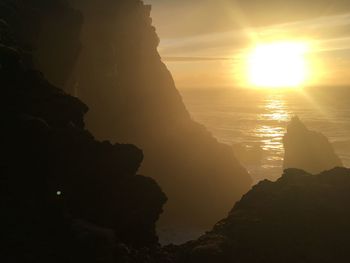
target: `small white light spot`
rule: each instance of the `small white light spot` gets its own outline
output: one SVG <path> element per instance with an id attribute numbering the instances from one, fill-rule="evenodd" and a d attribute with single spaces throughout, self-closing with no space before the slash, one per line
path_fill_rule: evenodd
<path id="1" fill-rule="evenodd" d="M 61 196 L 62 194 L 62 192 L 61 191 L 57 191 L 56 194 L 57 196 Z"/>

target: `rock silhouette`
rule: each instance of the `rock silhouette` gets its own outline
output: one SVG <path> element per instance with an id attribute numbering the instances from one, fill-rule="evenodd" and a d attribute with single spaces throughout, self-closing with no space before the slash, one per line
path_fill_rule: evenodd
<path id="1" fill-rule="evenodd" d="M 201 125 L 192 120 L 184 105 L 170 73 L 162 62 L 157 50 L 159 39 L 151 22 L 149 5 L 145 5 L 139 0 L 110 0 L 96 1 L 69 0 L 74 9 L 62 0 L 31 0 L 25 1 L 1 0 L 6 3 L 20 3 L 15 17 L 21 16 L 21 21 L 17 20 L 15 30 L 17 38 L 21 39 L 21 49 L 32 50 L 32 64 L 42 72 L 50 82 L 63 87 L 66 92 L 79 97 L 90 109 L 86 118 L 87 128 L 100 140 L 109 140 L 113 142 L 132 143 L 143 150 L 145 158 L 140 171 L 153 177 L 159 183 L 169 199 L 161 220 L 163 225 L 197 226 L 208 227 L 224 216 L 233 204 L 251 186 L 251 179 L 247 172 L 236 159 L 230 147 L 220 143 Z M 6 10 L 3 17 L 10 21 L 14 18 Z M 208 205 L 214 208 L 210 211 L 207 210 Z M 29 25 L 30 30 L 24 30 Z"/>
<path id="2" fill-rule="evenodd" d="M 274 182 L 266 180 L 259 183 L 236 204 L 227 218 L 221 221 L 209 232 L 197 240 L 188 243 L 177 249 L 178 257 L 176 262 L 191 263 L 262 262 L 304 262 L 308 263 L 325 262 L 345 262 L 349 257 L 348 246 L 350 239 L 348 232 L 350 228 L 349 222 L 350 216 L 349 204 L 346 200 L 350 199 L 350 170 L 343 168 L 335 168 L 316 175 L 312 175 L 301 170 L 295 169 L 287 169 L 281 178 Z M 169 250 L 175 249 L 169 246 Z"/>
<path id="3" fill-rule="evenodd" d="M 91 108 L 87 117 L 87 125 L 97 138 L 135 144 L 143 150 L 145 158 L 141 171 L 152 176 L 160 185 L 169 198 L 161 219 L 161 225 L 198 226 L 208 227 L 224 216 L 233 204 L 250 186 L 251 180 L 247 172 L 236 159 L 230 147 L 220 143 L 201 125 L 193 121 L 186 109 L 169 71 L 162 62 L 157 50 L 159 40 L 154 28 L 151 24 L 150 7 L 137 0 L 119 1 L 104 0 L 97 3 L 93 1 L 75 1 L 76 7 L 83 12 L 84 20 L 82 36 L 83 49 L 73 78 L 79 80 L 76 84 L 77 95 Z"/>
<path id="4" fill-rule="evenodd" d="M 302 169 L 311 173 L 317 173 L 337 167 L 342 167 L 342 162 L 336 154 L 331 144 L 323 134 L 313 131 L 308 130 L 306 126 L 302 123 L 298 117 L 293 117 L 287 128 L 287 132 L 284 137 L 283 140 L 285 152 L 283 168 L 297 168 Z"/>
<path id="5" fill-rule="evenodd" d="M 119 144 L 98 141 L 85 129 L 84 116 L 88 110 L 87 106 L 78 99 L 67 94 L 47 81 L 40 72 L 36 71 L 28 50 L 23 50 L 23 41 L 17 41 L 15 23 L 18 20 L 6 21 L 1 22 L 0 65 L 0 114 L 1 118 L 0 143 L 1 147 L 0 164 L 1 210 L 5 211 L 0 220 L 2 230 L 1 239 L 3 246 L 0 262 L 117 262 L 143 262 L 151 253 L 159 248 L 158 241 L 155 231 L 155 224 L 162 210 L 166 197 L 154 180 L 137 174 L 143 158 L 143 152 L 133 145 Z M 0 4 L 19 12 L 23 6 L 8 6 L 6 1 Z"/>

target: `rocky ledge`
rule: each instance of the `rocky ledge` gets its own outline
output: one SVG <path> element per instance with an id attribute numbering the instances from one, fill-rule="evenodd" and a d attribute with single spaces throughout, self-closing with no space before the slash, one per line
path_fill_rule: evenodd
<path id="1" fill-rule="evenodd" d="M 253 187 L 234 207 L 226 219 L 221 221 L 209 232 L 196 241 L 189 242 L 177 250 L 177 262 L 206 263 L 234 263 L 257 262 L 261 263 L 288 262 L 292 263 L 299 262 L 311 263 L 322 262 L 345 262 L 349 257 L 350 205 L 350 169 L 342 168 L 335 168 L 316 175 L 310 174 L 298 169 L 287 169 L 281 178 L 275 182 L 265 180 Z"/>

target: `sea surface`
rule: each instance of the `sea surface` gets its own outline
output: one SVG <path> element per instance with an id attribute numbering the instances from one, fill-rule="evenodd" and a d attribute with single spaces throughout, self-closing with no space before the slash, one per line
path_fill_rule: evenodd
<path id="1" fill-rule="evenodd" d="M 282 139 L 290 118 L 297 115 L 310 130 L 321 132 L 329 139 L 345 166 L 350 167 L 350 87 L 317 87 L 291 90 L 281 89 L 277 90 L 233 88 L 212 88 L 181 88 L 180 91 L 186 106 L 191 114 L 193 119 L 206 126 L 219 141 L 233 146 L 240 158 L 244 159 L 245 166 L 250 172 L 255 182 L 268 178 L 273 180 L 281 176 L 284 151 Z M 258 149 L 262 150 L 258 154 L 253 152 Z M 254 161 L 257 157 L 261 158 L 259 162 Z M 248 156 L 243 152 L 248 152 L 253 156 Z"/>

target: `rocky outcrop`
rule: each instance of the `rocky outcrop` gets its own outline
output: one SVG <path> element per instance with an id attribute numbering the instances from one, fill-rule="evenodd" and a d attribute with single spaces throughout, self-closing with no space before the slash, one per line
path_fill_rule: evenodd
<path id="1" fill-rule="evenodd" d="M 283 168 L 296 168 L 304 170 L 311 173 L 317 173 L 337 167 L 342 167 L 342 162 L 336 154 L 331 144 L 323 134 L 313 131 L 308 130 L 306 126 L 302 123 L 298 117 L 294 117 L 288 125 L 287 132 L 284 137 L 283 140 L 285 152 Z"/>
<path id="2" fill-rule="evenodd" d="M 134 144 L 141 148 L 146 156 L 141 168 L 142 173 L 152 175 L 170 198 L 161 221 L 166 225 L 174 224 L 207 228 L 224 216 L 233 203 L 249 188 L 251 181 L 247 172 L 236 159 L 230 147 L 220 143 L 201 125 L 192 120 L 184 105 L 170 73 L 162 62 L 157 50 L 159 40 L 151 23 L 150 13 L 151 8 L 138 0 L 105 0 L 101 1 L 85 0 L 69 0 L 76 7 L 73 9 L 63 0 L 2 0 L 2 17 L 12 24 L 17 38 L 21 40 L 21 49 L 33 54 L 31 61 L 48 79 L 52 83 L 63 87 L 66 92 L 77 96 L 89 106 L 90 110 L 86 118 L 87 126 L 98 139 Z M 216 208 L 208 212 L 208 205 Z"/>
<path id="3" fill-rule="evenodd" d="M 34 69 L 28 51 L 22 49 L 24 42 L 16 40 L 16 29 L 12 30 L 15 21 L 2 20 L 0 36 L 0 115 L 2 126 L 0 133 L 0 187 L 1 199 L 0 206 L 3 213 L 0 220 L 2 247 L 1 262 L 144 262 L 153 252 L 158 250 L 158 239 L 155 232 L 155 224 L 162 210 L 166 197 L 154 180 L 137 174 L 143 158 L 143 152 L 133 145 L 119 144 L 98 141 L 85 129 L 84 115 L 88 110 L 87 106 L 78 99 L 67 94 L 47 81 L 42 74 Z"/>
<path id="4" fill-rule="evenodd" d="M 236 159 L 230 147 L 220 143 L 201 125 L 193 121 L 186 109 L 169 71 L 162 62 L 157 50 L 159 41 L 154 28 L 151 24 L 150 7 L 137 0 L 118 1 L 106 0 L 96 2 L 75 0 L 76 7 L 82 11 L 84 18 L 82 37 L 83 48 L 77 69 L 77 94 L 91 109 L 87 117 L 87 125 L 98 138 L 135 144 L 145 152 L 145 160 L 141 168 L 144 173 L 152 175 L 159 183 L 169 199 L 161 220 L 163 226 L 178 225 L 202 227 L 208 227 L 224 216 L 233 204 L 250 186 L 251 180 L 247 172 Z"/>
<path id="5" fill-rule="evenodd" d="M 347 261 L 349 257 L 348 246 L 350 242 L 349 232 L 350 228 L 350 205 L 347 201 L 350 197 L 350 170 L 343 168 L 336 168 L 316 175 L 312 175 L 301 170 L 293 169 L 286 170 L 281 178 L 275 182 L 263 181 L 258 184 L 237 203 L 227 218 L 218 223 L 212 230 L 198 240 L 187 243 L 181 247 L 177 262 L 186 263 L 202 263 L 267 262 L 271 263 L 284 262 L 290 263 L 301 262 L 310 263 L 323 262 L 327 263 Z M 175 247 L 168 247 L 170 251 Z"/>
<path id="6" fill-rule="evenodd" d="M 3 8 L 2 17 L 13 25 L 16 37 L 20 40 L 22 49 L 34 55 L 30 57 L 33 65 L 42 71 L 51 83 L 64 87 L 65 91 L 77 96 L 89 106 L 90 110 L 86 118 L 87 126 L 98 139 L 134 144 L 141 148 L 146 156 L 141 168 L 142 173 L 151 175 L 161 186 L 169 198 L 162 221 L 166 226 L 175 224 L 189 226 L 209 227 L 225 214 L 232 205 L 249 187 L 251 183 L 249 175 L 236 159 L 230 147 L 219 143 L 204 127 L 192 121 L 176 88 L 170 73 L 162 62 L 157 51 L 159 40 L 151 23 L 150 13 L 151 8 L 138 0 L 110 0 L 96 1 L 69 0 L 76 7 L 73 9 L 63 0 L 30 0 L 26 1 L 2 0 Z M 207 205 L 216 209 L 208 212 Z"/>

